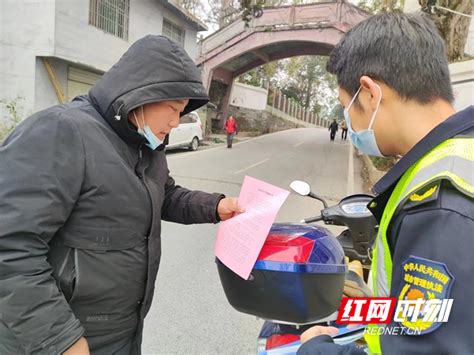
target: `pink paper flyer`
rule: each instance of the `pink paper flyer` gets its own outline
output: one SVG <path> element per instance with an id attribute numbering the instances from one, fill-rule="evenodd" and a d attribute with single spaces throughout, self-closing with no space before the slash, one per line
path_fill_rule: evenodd
<path id="1" fill-rule="evenodd" d="M 245 208 L 245 212 L 221 223 L 218 232 L 215 245 L 215 254 L 219 259 L 224 264 L 244 279 L 248 278 L 264 243 L 273 222 L 281 206 L 289 195 L 289 191 L 280 188 L 251 177 L 246 176 L 240 192 L 239 201 L 239 205 Z"/>

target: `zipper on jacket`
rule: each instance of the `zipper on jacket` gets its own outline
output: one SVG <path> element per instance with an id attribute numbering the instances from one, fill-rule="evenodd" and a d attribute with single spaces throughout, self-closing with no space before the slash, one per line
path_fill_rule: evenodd
<path id="1" fill-rule="evenodd" d="M 154 220 L 155 220 L 154 216 L 154 212 L 155 210 L 152 196 L 146 181 L 146 177 L 145 174 L 143 174 L 141 180 L 142 180 L 149 197 L 150 201 L 151 211 L 151 216 L 150 227 L 148 232 L 148 236 L 147 236 L 144 238 L 148 241 L 150 237 L 153 230 L 154 224 Z"/>
<path id="2" fill-rule="evenodd" d="M 142 170 L 141 166 L 143 155 L 142 149 L 142 145 L 140 145 L 139 150 L 138 156 L 138 160 L 135 166 L 135 173 L 140 180 L 143 180 L 144 174 L 145 169 L 143 168 Z"/>
<path id="3" fill-rule="evenodd" d="M 154 213 L 155 209 L 152 196 L 146 181 L 146 177 L 145 173 L 146 167 L 140 170 L 143 157 L 142 144 L 139 148 L 139 152 L 138 161 L 136 166 L 135 171 L 138 177 L 142 182 L 147 192 L 150 201 L 151 211 L 151 219 L 149 229 L 147 235 L 145 239 L 147 243 L 147 249 L 148 249 L 148 243 L 154 227 L 154 220 L 155 222 Z M 148 285 L 147 287 L 148 277 L 148 267 L 150 263 L 150 254 L 148 250 L 147 252 L 147 281 L 145 285 L 145 292 L 142 299 L 137 303 L 139 306 L 143 305 L 144 301 L 147 297 Z M 140 319 L 144 319 L 141 315 L 141 308 L 139 311 Z"/>
<path id="4" fill-rule="evenodd" d="M 61 279 L 62 274 L 64 273 L 67 262 L 69 259 L 70 253 L 71 255 L 72 248 L 68 248 L 68 249 L 60 267 L 58 273 L 58 279 Z"/>
<path id="5" fill-rule="evenodd" d="M 148 244 L 155 225 L 155 217 L 154 219 L 155 211 L 155 207 L 153 202 L 153 198 L 152 196 L 146 180 L 146 175 L 145 173 L 147 166 L 144 166 L 142 144 L 139 148 L 138 153 L 138 160 L 135 166 L 135 173 L 143 184 L 148 195 L 150 203 L 150 207 L 151 219 L 150 223 L 148 227 L 147 235 L 145 236 L 145 240 L 147 244 L 147 250 L 148 248 Z M 143 299 L 138 302 L 138 306 L 142 305 L 147 297 L 148 286 L 145 286 L 145 292 L 143 296 Z M 150 254 L 148 251 L 147 256 L 147 281 L 148 279 L 148 267 L 150 264 Z M 141 313 L 141 310 L 138 311 Z"/>

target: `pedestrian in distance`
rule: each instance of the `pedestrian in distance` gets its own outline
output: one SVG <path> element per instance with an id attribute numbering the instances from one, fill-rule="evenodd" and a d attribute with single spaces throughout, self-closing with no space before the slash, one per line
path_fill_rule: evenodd
<path id="1" fill-rule="evenodd" d="M 232 148 L 233 139 L 238 132 L 238 125 L 234 117 L 231 115 L 226 121 L 224 125 L 224 127 L 227 137 L 227 148 Z"/>
<path id="2" fill-rule="evenodd" d="M 34 114 L 19 125 L 0 147 L 0 354 L 128 355 L 141 353 L 141 347 L 144 319 L 150 308 L 161 255 L 161 220 L 184 224 L 201 223 L 216 223 L 242 211 L 234 198 L 227 198 L 222 194 L 189 190 L 176 184 L 169 172 L 164 149 L 171 129 L 178 126 L 180 117 L 209 102 L 199 71 L 183 48 L 165 37 L 149 35 L 135 42 L 116 64 L 104 74 L 85 96 L 76 97 L 72 102 L 52 107 Z"/>
<path id="3" fill-rule="evenodd" d="M 333 141 L 334 141 L 336 133 L 338 130 L 338 124 L 336 120 L 334 119 L 330 125 L 328 129 L 330 132 L 330 140 Z"/>
<path id="4" fill-rule="evenodd" d="M 347 138 L 347 132 L 348 130 L 347 125 L 344 119 L 341 124 L 341 129 L 342 131 L 341 136 L 341 140 L 346 140 Z"/>
<path id="5" fill-rule="evenodd" d="M 454 100 L 444 43 L 431 19 L 418 14 L 382 13 L 371 17 L 352 28 L 333 49 L 328 62 L 328 71 L 336 75 L 339 87 L 339 99 L 344 109 L 345 119 L 353 145 L 366 155 L 403 157 L 374 187 L 376 196 L 367 206 L 380 224 L 373 249 L 370 281 L 375 297 L 392 297 L 399 301 L 425 302 L 429 300 L 452 301 L 448 322 L 420 315 L 430 308 L 405 316 L 400 312 L 386 324 L 370 324 L 364 333 L 370 354 L 473 354 L 474 292 L 473 282 L 474 260 L 472 256 L 474 221 L 474 107 L 470 106 L 457 113 L 452 105 Z M 352 345 L 334 345 L 331 335 L 338 333 L 337 327 L 312 327 L 304 333 L 298 355 L 321 354 L 366 354 L 367 352 Z"/>

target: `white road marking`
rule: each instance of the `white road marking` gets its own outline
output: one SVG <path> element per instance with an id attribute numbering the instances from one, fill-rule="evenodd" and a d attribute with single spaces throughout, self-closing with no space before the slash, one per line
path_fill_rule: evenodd
<path id="1" fill-rule="evenodd" d="M 299 143 L 298 143 L 294 145 L 293 146 L 293 147 L 297 147 L 305 143 L 304 141 Z"/>
<path id="2" fill-rule="evenodd" d="M 233 173 L 235 175 L 243 172 L 260 165 L 264 163 L 270 159 L 268 158 L 266 159 L 265 159 L 261 161 L 251 165 L 243 169 L 237 171 Z"/>
<path id="3" fill-rule="evenodd" d="M 166 155 L 168 160 L 177 158 L 182 157 L 188 157 L 192 156 L 196 154 L 200 154 L 211 150 L 218 149 L 226 149 L 225 144 L 213 147 L 199 150 L 193 152 L 179 153 L 170 155 Z M 267 137 L 268 136 L 273 136 L 290 132 L 290 131 L 302 129 L 300 128 L 296 129 L 290 129 L 271 133 L 251 138 L 238 142 L 234 142 L 233 146 L 244 144 L 250 142 Z"/>
<path id="4" fill-rule="evenodd" d="M 248 139 L 247 140 L 235 143 L 234 145 L 238 145 L 243 144 L 257 140 L 264 138 L 271 135 L 275 136 L 280 134 L 284 134 L 293 131 L 305 129 L 317 129 L 320 127 L 316 127 L 312 128 L 313 127 L 309 128 L 293 128 L 275 132 L 270 133 L 255 137 Z"/>
<path id="5" fill-rule="evenodd" d="M 192 156 L 196 154 L 200 154 L 211 150 L 218 149 L 227 149 L 224 144 L 222 145 L 213 147 L 199 150 L 192 152 L 186 152 L 186 154 L 182 153 L 167 155 L 167 160 L 174 159 L 181 157 L 188 157 Z M 291 131 L 304 129 L 302 128 L 292 128 L 294 129 L 289 129 L 271 133 L 266 134 L 248 139 L 244 140 L 245 141 L 236 142 L 232 145 L 235 145 L 233 146 L 245 144 L 257 140 L 264 138 L 268 136 L 275 136 L 281 134 L 289 133 Z M 320 127 L 316 127 L 314 128 L 308 128 L 311 129 L 317 129 Z"/>

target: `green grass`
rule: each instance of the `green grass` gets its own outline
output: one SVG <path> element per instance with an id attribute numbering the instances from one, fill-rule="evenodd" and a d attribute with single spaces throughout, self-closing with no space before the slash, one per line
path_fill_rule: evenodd
<path id="1" fill-rule="evenodd" d="M 0 105 L 4 106 L 7 110 L 9 114 L 5 119 L 0 118 L 0 142 L 2 142 L 16 127 L 22 120 L 21 110 L 22 112 L 22 107 L 19 103 L 19 101 L 24 99 L 21 97 L 17 97 L 16 99 L 9 101 L 0 99 Z"/>
<path id="2" fill-rule="evenodd" d="M 369 157 L 374 165 L 377 169 L 383 171 L 387 171 L 391 169 L 396 163 L 398 159 L 394 157 L 377 157 L 369 156 Z"/>

